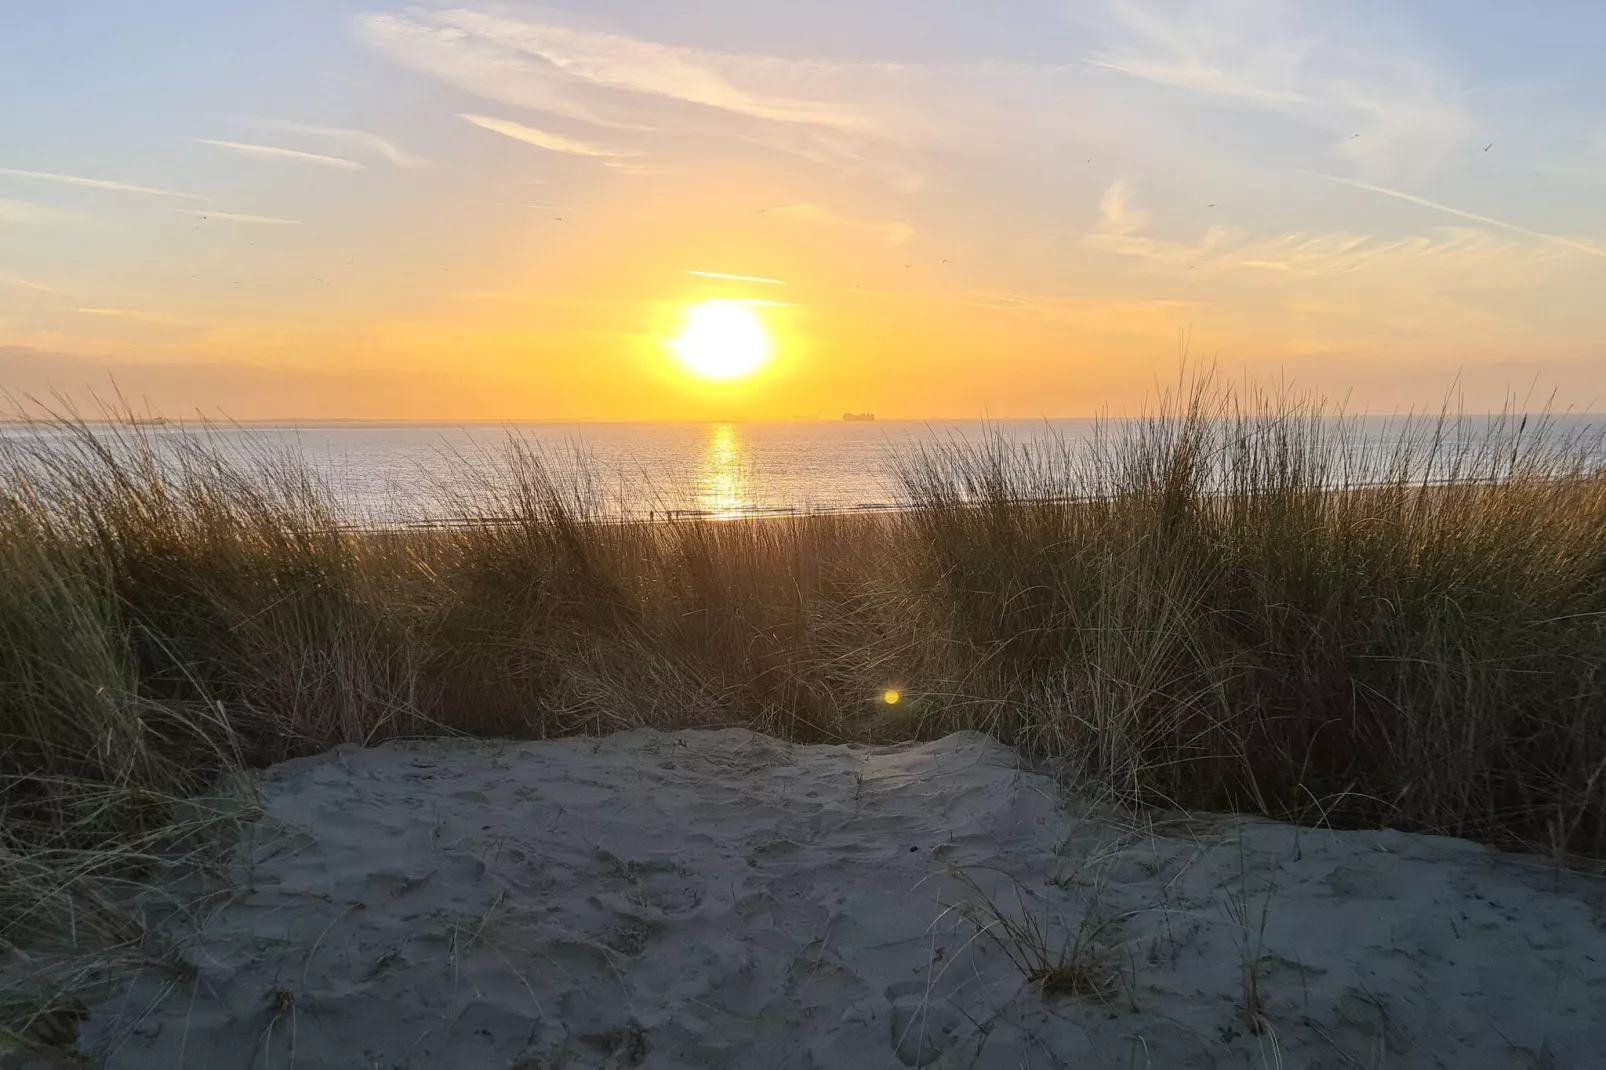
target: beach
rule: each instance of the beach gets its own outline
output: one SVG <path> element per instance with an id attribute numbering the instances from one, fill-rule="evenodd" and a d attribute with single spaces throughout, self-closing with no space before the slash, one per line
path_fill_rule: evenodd
<path id="1" fill-rule="evenodd" d="M 917 454 L 904 474 L 909 508 L 740 522 L 617 523 L 592 507 L 587 483 L 510 446 L 487 516 L 440 530 L 364 529 L 302 458 L 256 468 L 200 434 L 104 449 L 102 429 L 69 425 L 0 448 L 11 492 L 0 522 L 0 1066 L 51 1067 L 900 1067 L 1591 1067 L 1603 1045 L 1606 736 L 1600 710 L 1606 480 L 1570 439 L 1528 439 L 1521 419 L 1481 441 L 1429 440 L 1436 462 L 1359 484 L 1312 411 L 1242 413 L 1206 406 L 1075 454 L 1019 451 L 998 441 Z"/>
<path id="2" fill-rule="evenodd" d="M 499 0 L 131 4 L 9 3 L 0 27 L 0 133 L 0 1070 L 1302 1070 L 1606 1070 L 1606 210 L 1606 4 L 1018 3 Z"/>
<path id="3" fill-rule="evenodd" d="M 287 761 L 250 780 L 260 816 L 241 826 L 225 882 L 196 914 L 175 911 L 162 930 L 192 972 L 150 968 L 94 1006 L 79 1041 L 111 1067 L 1018 1067 L 1590 1067 L 1606 1047 L 1606 883 L 1539 859 L 1439 836 L 1297 827 L 1241 817 L 1115 811 L 973 731 L 919 744 L 800 746 L 750 732 L 634 730 L 597 739 L 395 742 Z"/>

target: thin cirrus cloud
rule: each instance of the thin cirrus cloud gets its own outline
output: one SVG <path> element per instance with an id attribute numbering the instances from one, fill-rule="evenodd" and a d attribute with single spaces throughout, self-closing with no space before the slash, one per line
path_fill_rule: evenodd
<path id="1" fill-rule="evenodd" d="M 1105 8 L 1095 6 L 1087 10 L 1104 14 L 1099 34 L 1107 43 L 1083 56 L 1083 62 L 1136 79 L 1219 101 L 1286 113 L 1325 132 L 1345 156 L 1434 158 L 1468 136 L 1472 125 L 1457 81 L 1404 43 L 1383 41 L 1373 25 L 1334 16 L 1334 12 L 1287 0 L 1205 0 L 1184 6 L 1164 5 L 1148 0 L 1128 0 Z"/>
<path id="2" fill-rule="evenodd" d="M 350 171 L 362 171 L 368 169 L 362 163 L 344 158 L 272 146 L 215 139 L 194 139 L 198 142 L 249 156 L 271 159 L 282 159 Z"/>
<path id="3" fill-rule="evenodd" d="M 1269 106 L 1300 106 L 1313 104 L 1312 98 L 1294 92 L 1272 88 L 1240 79 L 1211 64 L 1195 59 L 1163 60 L 1131 55 L 1110 54 L 1084 57 L 1084 63 L 1137 78 L 1203 94 L 1240 99 Z"/>
<path id="4" fill-rule="evenodd" d="M 1208 103 L 1272 112 L 1303 126 L 1373 173 L 1430 168 L 1452 153 L 1473 127 L 1458 79 L 1405 39 L 1358 18 L 1321 16 L 1294 0 L 1204 0 L 1187 6 L 1152 0 L 1111 0 L 1074 7 L 1072 40 L 1087 41 L 1079 65 L 1002 61 L 878 62 L 811 59 L 678 46 L 562 24 L 560 15 L 524 16 L 453 8 L 360 16 L 353 25 L 359 39 L 397 64 L 488 100 L 618 130 L 708 134 L 809 160 L 833 171 L 869 176 L 903 191 L 918 188 L 924 179 L 922 145 L 968 143 L 1013 128 L 1028 134 L 1020 143 L 1047 147 L 1073 142 L 1142 144 L 1192 127 L 1177 121 L 1178 104 L 1143 88 L 1161 85 Z M 665 168 L 658 160 L 607 164 L 623 174 L 650 174 Z"/>
<path id="5" fill-rule="evenodd" d="M 604 166 L 620 174 L 636 177 L 646 177 L 680 173 L 682 169 L 671 165 L 618 158 L 611 158 L 604 161 Z"/>
<path id="6" fill-rule="evenodd" d="M 1058 131 L 1088 110 L 1086 79 L 1071 80 L 1062 66 L 986 62 L 905 63 L 811 59 L 674 46 L 622 35 L 458 9 L 426 12 L 414 9 L 405 15 L 368 15 L 354 22 L 357 38 L 401 66 L 487 100 L 612 130 L 716 137 L 805 160 L 840 174 L 868 178 L 906 193 L 919 188 L 925 178 L 917 146 L 1010 125 Z M 608 168 L 631 177 L 665 174 L 685 160 L 607 161 Z"/>
<path id="7" fill-rule="evenodd" d="M 1049 319 L 1093 325 L 1106 325 L 1111 317 L 1166 319 L 1201 308 L 1204 304 L 1197 301 L 1169 299 L 1138 299 L 1105 301 L 999 291 L 973 291 L 964 295 L 963 304 L 996 312 L 1043 317 Z"/>
<path id="8" fill-rule="evenodd" d="M 550 151 L 573 155 L 606 159 L 635 157 L 643 154 L 638 150 L 620 149 L 577 140 L 508 120 L 464 112 L 459 117 L 478 127 L 527 144 Z"/>
<path id="9" fill-rule="evenodd" d="M 630 128 L 645 120 L 621 102 L 620 93 L 699 106 L 754 119 L 848 130 L 864 130 L 870 123 L 856 107 L 773 90 L 738 86 L 737 81 L 811 80 L 819 75 L 819 64 L 789 64 L 766 57 L 749 57 L 667 45 L 619 35 L 457 9 L 408 16 L 370 15 L 357 20 L 358 35 L 395 61 L 485 97 L 570 117 Z"/>
<path id="10" fill-rule="evenodd" d="M 827 62 L 676 47 L 631 37 L 456 9 L 361 17 L 354 23 L 358 37 L 397 64 L 488 100 L 617 131 L 695 134 L 733 139 L 851 173 L 868 173 L 904 189 L 919 185 L 907 166 L 879 159 L 881 152 L 906 140 L 920 123 L 887 94 L 905 101 L 911 88 L 903 67 L 893 64 Z M 677 171 L 670 163 L 605 159 L 605 167 L 638 178 Z"/>
<path id="11" fill-rule="evenodd" d="M 913 229 L 908 223 L 868 221 L 851 218 L 813 203 L 798 203 L 759 209 L 759 213 L 785 219 L 794 219 L 808 221 L 819 225 L 859 231 L 878 236 L 891 245 L 900 245 L 908 242 L 914 235 Z"/>
<path id="12" fill-rule="evenodd" d="M 253 125 L 268 129 L 336 140 L 373 153 L 399 167 L 412 168 L 426 166 L 429 161 L 404 150 L 392 141 L 382 136 L 361 130 L 304 123 L 281 119 L 253 120 Z"/>
<path id="13" fill-rule="evenodd" d="M 209 220 L 213 219 L 250 224 L 293 225 L 302 225 L 302 221 L 245 213 L 240 213 L 194 209 L 169 209 L 170 211 Z"/>
<path id="14" fill-rule="evenodd" d="M 53 287 L 38 283 L 28 279 L 12 276 L 0 276 L 0 284 L 6 285 L 35 292 L 58 294 L 64 292 Z"/>
<path id="15" fill-rule="evenodd" d="M 735 57 L 661 44 L 618 35 L 545 24 L 518 21 L 486 14 L 460 10 L 446 13 L 443 20 L 450 27 L 546 61 L 573 80 L 599 87 L 662 97 L 771 121 L 849 128 L 862 127 L 864 119 L 854 111 L 831 103 L 794 98 L 772 92 L 739 88 L 721 67 L 730 67 Z"/>
<path id="16" fill-rule="evenodd" d="M 1452 228 L 1442 239 L 1416 235 L 1390 239 L 1345 232 L 1316 233 L 1297 231 L 1256 239 L 1241 230 L 1219 225 L 1212 226 L 1194 243 L 1147 237 L 1148 214 L 1133 207 L 1134 188 L 1123 179 L 1110 185 L 1100 202 L 1101 223 L 1095 231 L 1084 236 L 1083 247 L 1090 250 L 1139 259 L 1198 277 L 1245 271 L 1261 278 L 1328 279 L 1351 276 L 1398 280 L 1404 277 L 1432 280 L 1434 284 L 1471 284 L 1509 279 L 1513 270 L 1535 271 L 1549 260 L 1543 250 L 1502 241 L 1485 231 L 1469 228 Z M 1552 237 L 1520 230 L 1531 237 Z"/>
<path id="17" fill-rule="evenodd" d="M 789 286 L 789 282 L 772 278 L 757 276 L 691 269 L 685 269 L 684 274 L 711 279 L 747 282 L 758 284 L 781 286 Z"/>
<path id="18" fill-rule="evenodd" d="M 200 199 L 192 194 L 148 187 L 121 182 L 73 175 L 8 168 L 0 168 L 0 175 L 24 178 L 94 189 L 180 199 Z"/>
<path id="19" fill-rule="evenodd" d="M 69 310 L 78 314 L 99 317 L 123 319 L 148 324 L 168 326 L 193 326 L 191 321 L 165 314 L 145 310 L 107 307 L 83 307 Z"/>
<path id="20" fill-rule="evenodd" d="M 399 65 L 487 100 L 614 128 L 649 129 L 639 122 L 620 118 L 618 107 L 593 108 L 580 100 L 571 82 L 552 69 L 551 65 L 508 48 L 444 26 L 398 16 L 370 15 L 356 20 L 358 37 Z"/>
<path id="21" fill-rule="evenodd" d="M 1577 239 L 1534 230 L 1518 224 L 1463 210 L 1402 191 L 1350 179 L 1313 172 L 1304 172 L 1310 175 L 1331 182 L 1374 193 L 1432 209 L 1439 212 L 1550 242 L 1597 257 L 1606 257 L 1606 251 Z"/>

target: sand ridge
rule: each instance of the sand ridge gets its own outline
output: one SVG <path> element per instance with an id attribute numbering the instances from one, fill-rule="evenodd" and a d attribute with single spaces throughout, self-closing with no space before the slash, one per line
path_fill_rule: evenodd
<path id="1" fill-rule="evenodd" d="M 1383 832 L 1338 832 L 1222 818 L 1162 821 L 1136 828 L 1090 810 L 996 742 L 974 732 L 894 747 L 793 745 L 743 731 L 636 731 L 593 740 L 505 743 L 454 741 L 350 747 L 269 769 L 258 780 L 265 813 L 240 844 L 234 892 L 191 934 L 174 933 L 197 972 L 183 982 L 150 973 L 96 1008 L 81 1037 L 113 1067 L 895 1068 L 900 1067 L 1585 1067 L 1606 1065 L 1606 943 L 1601 882 L 1457 840 Z M 1009 936 L 1035 930 L 1053 947 L 1081 938 L 1058 992 L 1028 982 L 1013 959 L 1031 959 Z"/>

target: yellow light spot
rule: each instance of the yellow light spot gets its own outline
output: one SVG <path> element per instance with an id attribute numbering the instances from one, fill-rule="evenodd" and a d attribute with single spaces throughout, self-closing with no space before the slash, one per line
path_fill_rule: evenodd
<path id="1" fill-rule="evenodd" d="M 713 427 L 698 479 L 697 506 L 713 516 L 726 519 L 741 516 L 756 505 L 751 493 L 746 452 L 737 428 L 729 424 L 720 424 Z"/>
<path id="2" fill-rule="evenodd" d="M 882 699 L 885 704 L 891 705 L 895 705 L 900 702 L 902 697 L 900 691 L 893 689 L 888 689 L 882 694 Z"/>
<path id="3" fill-rule="evenodd" d="M 747 302 L 732 300 L 707 300 L 688 307 L 681 333 L 669 342 L 669 348 L 689 371 L 706 380 L 727 381 L 742 378 L 756 371 L 769 360 L 773 348 L 771 339 L 760 317 Z"/>

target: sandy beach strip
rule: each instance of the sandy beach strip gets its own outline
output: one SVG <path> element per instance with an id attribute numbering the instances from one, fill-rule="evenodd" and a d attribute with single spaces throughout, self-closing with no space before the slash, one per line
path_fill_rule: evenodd
<path id="1" fill-rule="evenodd" d="M 743 731 L 636 731 L 601 738 L 522 743 L 451 741 L 347 748 L 271 768 L 257 779 L 264 816 L 244 828 L 228 893 L 197 922 L 171 919 L 169 935 L 195 970 L 187 979 L 150 971 L 93 1009 L 79 1040 L 111 1068 L 762 1068 L 1033 1067 L 1606 1067 L 1606 883 L 1464 841 L 1391 832 L 1313 830 L 1248 819 L 1159 815 L 1138 825 L 1083 803 L 999 744 L 975 732 L 896 747 L 793 745 Z"/>

